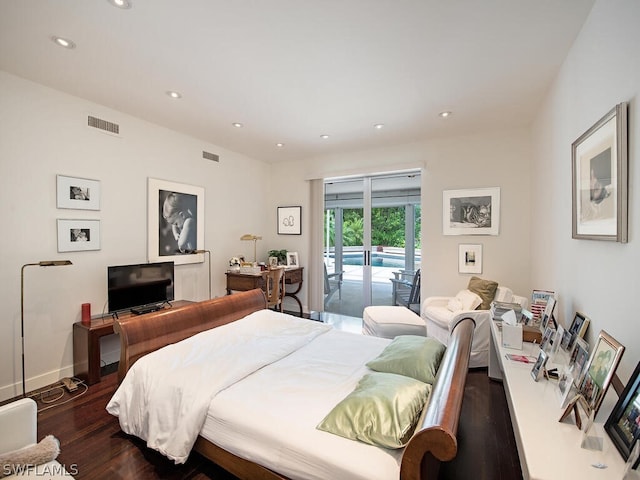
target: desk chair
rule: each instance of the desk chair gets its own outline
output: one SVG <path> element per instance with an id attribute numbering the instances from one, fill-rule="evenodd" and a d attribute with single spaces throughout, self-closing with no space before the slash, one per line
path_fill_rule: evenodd
<path id="1" fill-rule="evenodd" d="M 268 308 L 279 308 L 281 313 L 283 310 L 283 301 L 285 290 L 285 284 L 284 267 L 279 267 L 267 271 L 265 274 L 265 291 L 267 299 L 267 304 Z"/>

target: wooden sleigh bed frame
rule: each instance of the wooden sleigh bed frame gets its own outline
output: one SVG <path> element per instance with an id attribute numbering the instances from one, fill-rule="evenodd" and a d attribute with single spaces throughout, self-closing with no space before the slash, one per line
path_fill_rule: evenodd
<path id="1" fill-rule="evenodd" d="M 453 328 L 447 349 L 440 366 L 423 419 L 403 452 L 400 471 L 400 480 L 423 480 L 437 478 L 440 462 L 451 461 L 457 455 L 457 440 L 456 436 L 464 393 L 474 327 L 473 319 L 467 318 L 462 320 Z M 236 321 L 255 311 L 266 308 L 267 304 L 263 291 L 257 289 L 141 316 L 116 320 L 114 328 L 121 338 L 121 352 L 118 375 L 121 382 L 130 367 L 141 357 L 166 345 L 178 342 L 200 332 Z M 194 450 L 239 478 L 249 480 L 263 479 L 268 480 L 287 478 L 267 468 L 232 454 L 199 436 L 194 446 Z"/>

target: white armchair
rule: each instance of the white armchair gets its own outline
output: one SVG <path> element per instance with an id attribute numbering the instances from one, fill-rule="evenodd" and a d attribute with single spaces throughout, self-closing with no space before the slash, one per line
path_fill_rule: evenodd
<path id="1" fill-rule="evenodd" d="M 465 293 L 468 291 L 461 290 L 456 297 L 438 296 L 429 297 L 424 300 L 421 307 L 421 316 L 426 324 L 427 336 L 436 338 L 446 345 L 450 334 L 450 329 L 460 320 L 464 318 L 472 318 L 476 325 L 475 327 L 469 366 L 473 368 L 488 366 L 491 316 L 490 310 L 477 310 L 475 309 L 481 303 Z M 494 297 L 495 301 L 519 303 L 525 309 L 528 302 L 526 297 L 514 295 L 508 287 L 498 286 Z"/>
<path id="2" fill-rule="evenodd" d="M 58 441 L 50 435 L 37 444 L 37 406 L 34 400 L 28 398 L 24 398 L 0 407 L 0 476 L 5 476 L 5 479 L 32 478 L 39 478 L 72 480 L 74 478 L 55 459 L 59 451 Z M 13 475 L 8 475 L 15 471 L 20 472 Z"/>

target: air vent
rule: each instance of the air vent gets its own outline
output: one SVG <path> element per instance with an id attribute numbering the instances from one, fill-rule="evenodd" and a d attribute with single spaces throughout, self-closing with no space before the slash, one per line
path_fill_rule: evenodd
<path id="1" fill-rule="evenodd" d="M 119 125 L 114 123 L 91 116 L 88 116 L 88 126 L 91 127 L 96 128 L 110 134 L 115 135 L 119 135 Z"/>
<path id="2" fill-rule="evenodd" d="M 205 159 L 217 162 L 219 162 L 219 155 L 218 155 L 205 151 L 202 152 L 202 157 Z"/>

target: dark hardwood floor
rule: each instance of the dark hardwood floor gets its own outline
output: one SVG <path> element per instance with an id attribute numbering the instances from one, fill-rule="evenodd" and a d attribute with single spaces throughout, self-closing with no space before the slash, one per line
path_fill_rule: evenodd
<path id="1" fill-rule="evenodd" d="M 84 395 L 77 394 L 85 388 L 81 387 L 70 402 L 40 412 L 38 418 L 38 439 L 53 433 L 61 442 L 61 452 L 58 458 L 78 480 L 87 479 L 202 479 L 232 480 L 236 478 L 194 452 L 185 465 L 176 465 L 155 451 L 148 449 L 142 441 L 124 434 L 120 429 L 117 419 L 106 412 L 105 407 L 117 386 L 117 374 L 110 373 L 102 377 L 101 382 L 90 387 Z M 455 460 L 446 464 L 441 468 L 439 479 L 518 480 L 522 478 L 506 400 L 502 384 L 488 380 L 486 368 L 469 371 L 458 435 L 459 441 L 459 451 Z M 50 405 L 39 402 L 39 409 Z M 63 400 L 71 398 L 71 394 L 65 393 Z"/>

